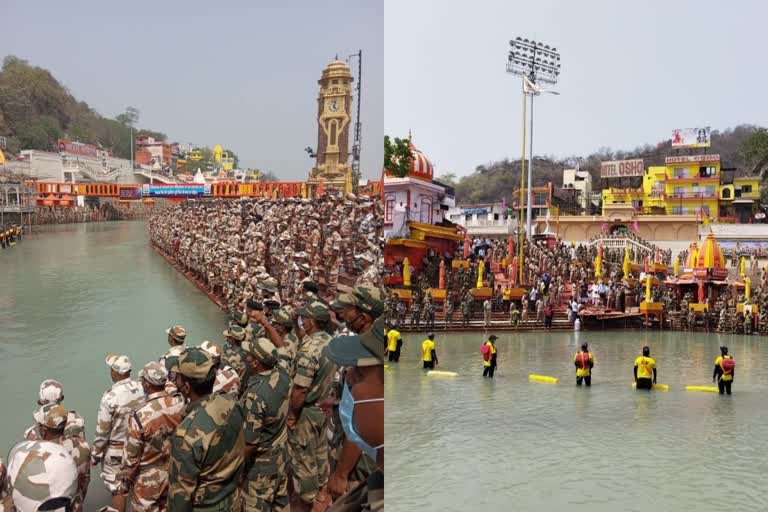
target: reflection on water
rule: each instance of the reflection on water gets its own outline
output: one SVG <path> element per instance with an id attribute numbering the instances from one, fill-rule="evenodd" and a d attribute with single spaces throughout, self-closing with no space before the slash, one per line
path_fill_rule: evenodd
<path id="1" fill-rule="evenodd" d="M 762 338 L 695 333 L 601 331 L 572 333 L 502 334 L 497 342 L 499 367 L 494 380 L 483 379 L 479 349 L 484 333 L 440 335 L 436 340 L 441 369 L 460 373 L 454 378 L 427 377 L 418 362 L 422 335 L 406 334 L 401 362 L 386 373 L 386 498 L 388 511 L 437 510 L 587 510 L 592 511 L 643 510 L 768 510 L 768 416 L 765 395 L 768 390 L 768 355 L 760 348 Z M 712 363 L 725 343 L 738 362 L 733 396 L 685 392 L 684 385 L 711 385 Z M 658 382 L 670 384 L 670 392 L 632 390 L 632 363 L 643 345 L 649 345 L 658 365 Z M 572 356 L 584 340 L 597 357 L 592 388 L 576 388 Z M 558 376 L 560 384 L 531 383 L 527 380 L 528 373 Z"/>

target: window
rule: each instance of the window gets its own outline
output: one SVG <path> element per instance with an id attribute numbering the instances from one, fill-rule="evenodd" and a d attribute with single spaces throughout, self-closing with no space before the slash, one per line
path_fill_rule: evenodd
<path id="1" fill-rule="evenodd" d="M 750 185 L 743 185 L 741 188 L 742 192 L 745 193 L 751 193 L 752 191 L 752 186 Z"/>
<path id="2" fill-rule="evenodd" d="M 730 199 L 731 197 L 731 189 L 727 188 L 723 188 L 725 189 L 722 189 L 722 198 L 725 199 Z"/>
<path id="3" fill-rule="evenodd" d="M 494 214 L 494 220 L 497 221 L 499 220 L 499 214 L 495 213 L 497 214 Z"/>
<path id="4" fill-rule="evenodd" d="M 683 178 L 687 177 L 687 168 L 682 167 L 678 167 L 673 169 L 673 177 L 676 178 Z"/>
<path id="5" fill-rule="evenodd" d="M 393 212 L 395 205 L 395 200 L 393 199 L 387 199 L 385 203 L 385 222 L 392 222 L 393 216 Z"/>

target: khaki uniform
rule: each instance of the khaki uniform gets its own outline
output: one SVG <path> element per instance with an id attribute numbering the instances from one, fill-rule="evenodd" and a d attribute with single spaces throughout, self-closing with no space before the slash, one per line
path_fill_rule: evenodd
<path id="1" fill-rule="evenodd" d="M 91 457 L 92 461 L 102 463 L 102 469 L 101 476 L 107 488 L 113 493 L 118 492 L 119 487 L 118 476 L 122 463 L 124 445 L 127 437 L 128 423 L 131 414 L 144 400 L 143 390 L 137 382 L 130 379 L 124 379 L 115 383 L 102 397 L 97 417 L 97 424 Z"/>
<path id="2" fill-rule="evenodd" d="M 129 422 L 127 439 L 124 449 L 121 477 L 122 490 L 130 493 L 131 508 L 135 512 L 160 512 L 166 509 L 169 482 L 168 467 L 170 456 L 170 436 L 181 421 L 185 405 L 182 397 L 178 395 L 170 395 L 165 391 L 149 394 L 144 403 L 132 413 Z"/>
<path id="3" fill-rule="evenodd" d="M 237 372 L 232 368 L 228 366 L 223 366 L 218 369 L 212 393 L 215 394 L 223 394 L 235 399 L 239 397 L 241 386 L 241 379 Z"/>
<path id="4" fill-rule="evenodd" d="M 322 352 L 332 338 L 326 332 L 318 332 L 304 339 L 296 358 L 296 374 L 293 381 L 294 385 L 308 388 L 304 407 L 294 429 L 289 431 L 289 444 L 290 468 L 294 491 L 305 503 L 311 503 L 328 480 L 328 441 L 325 431 L 326 417 L 315 404 L 330 395 L 335 366 Z"/>

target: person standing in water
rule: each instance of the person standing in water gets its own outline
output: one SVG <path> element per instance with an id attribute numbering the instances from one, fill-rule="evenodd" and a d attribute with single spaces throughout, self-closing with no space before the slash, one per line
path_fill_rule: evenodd
<path id="1" fill-rule="evenodd" d="M 594 365 L 594 359 L 593 354 L 589 352 L 587 343 L 586 342 L 581 345 L 581 351 L 576 353 L 574 357 L 574 362 L 576 369 L 576 385 L 581 386 L 583 381 L 586 387 L 591 387 L 591 370 Z"/>
<path id="2" fill-rule="evenodd" d="M 483 359 L 483 377 L 489 376 L 491 379 L 497 366 L 497 351 L 495 347 L 495 342 L 497 338 L 495 335 L 490 335 L 488 339 L 484 344 Z"/>
<path id="3" fill-rule="evenodd" d="M 635 359 L 633 372 L 637 390 L 644 389 L 650 390 L 657 381 L 657 374 L 656 363 L 654 359 L 650 357 L 650 349 L 648 346 L 644 346 L 642 350 L 642 356 L 640 356 Z"/>
<path id="4" fill-rule="evenodd" d="M 732 394 L 731 389 L 733 381 L 735 369 L 735 361 L 733 357 L 728 354 L 728 348 L 725 346 L 720 346 L 721 356 L 717 357 L 714 363 L 713 382 L 717 379 L 718 388 L 721 395 L 726 393 L 730 395 Z"/>
<path id="5" fill-rule="evenodd" d="M 435 348 L 434 337 L 435 337 L 434 333 L 429 333 L 427 337 L 422 344 L 422 351 L 423 369 L 434 369 L 438 362 L 436 353 Z"/>

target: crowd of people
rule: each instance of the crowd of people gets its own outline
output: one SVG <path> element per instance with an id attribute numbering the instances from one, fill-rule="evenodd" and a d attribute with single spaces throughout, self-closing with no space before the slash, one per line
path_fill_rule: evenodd
<path id="1" fill-rule="evenodd" d="M 287 198 L 276 200 L 265 199 L 215 200 L 200 202 L 186 202 L 161 212 L 150 220 L 150 234 L 152 243 L 184 271 L 203 284 L 213 296 L 230 310 L 241 309 L 250 298 L 270 299 L 289 304 L 302 293 L 306 282 L 317 283 L 314 291 L 324 297 L 334 296 L 342 279 L 347 286 L 365 283 L 381 287 L 380 262 L 382 258 L 382 218 L 380 202 L 365 197 L 324 195 L 314 199 Z"/>
<path id="2" fill-rule="evenodd" d="M 107 202 L 97 207 L 88 205 L 63 207 L 40 206 L 36 207 L 32 220 L 33 225 L 58 224 L 111 221 L 118 220 L 140 220 L 147 219 L 155 212 L 167 207 L 169 203 L 161 202 L 151 204 L 139 203 L 133 203 L 129 205 L 124 205 L 119 202 Z"/>
<path id="3" fill-rule="evenodd" d="M 10 453 L 7 467 L 0 462 L 0 510 L 81 510 L 89 487 L 90 467 L 101 466 L 100 478 L 113 497 L 107 511 L 124 511 L 128 501 L 132 511 L 240 510 L 383 510 L 383 360 L 386 349 L 383 294 L 375 268 L 380 256 L 380 213 L 373 201 L 323 197 L 313 200 L 254 200 L 189 203 L 158 213 L 150 222 L 151 239 L 189 268 L 204 273 L 213 268 L 214 290 L 225 293 L 232 306 L 221 342 L 199 340 L 197 347 L 189 343 L 191 335 L 180 325 L 167 328 L 168 352 L 137 370 L 128 354 L 108 355 L 105 360 L 113 384 L 102 396 L 94 435 L 88 443 L 83 417 L 64 406 L 63 383 L 47 379 L 41 385 L 33 423 Z M 355 283 L 337 291 L 339 266 Z M 219 268 L 207 255 L 226 264 Z"/>

